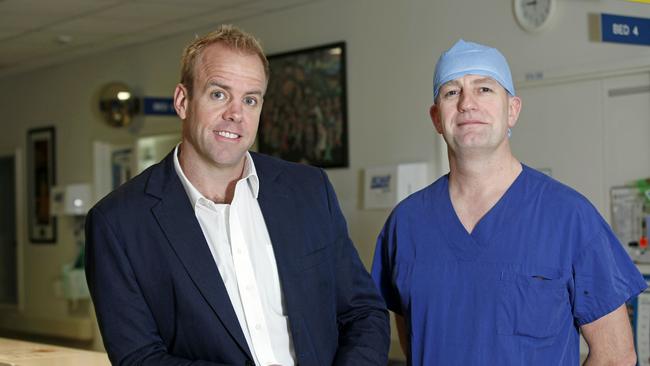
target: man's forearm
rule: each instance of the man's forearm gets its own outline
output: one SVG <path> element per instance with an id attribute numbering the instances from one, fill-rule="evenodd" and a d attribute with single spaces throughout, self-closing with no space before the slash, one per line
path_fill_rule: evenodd
<path id="1" fill-rule="evenodd" d="M 628 352 L 628 353 L 620 355 L 615 355 L 615 357 L 600 357 L 591 353 L 590 352 L 587 358 L 583 364 L 583 366 L 635 366 L 637 361 L 636 353 L 632 352 Z"/>

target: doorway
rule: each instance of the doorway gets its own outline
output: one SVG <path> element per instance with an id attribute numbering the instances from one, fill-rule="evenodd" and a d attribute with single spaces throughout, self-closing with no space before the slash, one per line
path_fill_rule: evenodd
<path id="1" fill-rule="evenodd" d="M 0 305 L 13 306 L 18 306 L 18 246 L 17 223 L 17 199 L 16 175 L 17 167 L 16 156 L 12 154 L 8 155 L 0 155 L 0 264 Z"/>

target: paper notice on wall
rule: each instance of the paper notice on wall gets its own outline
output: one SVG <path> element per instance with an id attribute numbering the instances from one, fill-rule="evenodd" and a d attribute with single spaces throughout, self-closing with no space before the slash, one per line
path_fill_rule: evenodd
<path id="1" fill-rule="evenodd" d="M 612 227 L 617 237 L 627 249 L 629 242 L 637 242 L 642 234 L 643 207 L 644 199 L 636 187 L 613 187 L 610 192 L 611 196 L 612 216 Z"/>
<path id="2" fill-rule="evenodd" d="M 638 296 L 636 314 L 637 315 L 636 322 L 636 327 L 635 331 L 638 360 L 638 366 L 650 366 L 650 293 L 644 292 Z"/>

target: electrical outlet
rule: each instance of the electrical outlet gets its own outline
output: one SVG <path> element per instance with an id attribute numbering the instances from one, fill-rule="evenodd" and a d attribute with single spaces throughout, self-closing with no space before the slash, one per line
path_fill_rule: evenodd
<path id="1" fill-rule="evenodd" d="M 64 282 L 60 279 L 57 279 L 52 283 L 53 287 L 53 291 L 56 298 L 64 298 L 63 283 Z"/>

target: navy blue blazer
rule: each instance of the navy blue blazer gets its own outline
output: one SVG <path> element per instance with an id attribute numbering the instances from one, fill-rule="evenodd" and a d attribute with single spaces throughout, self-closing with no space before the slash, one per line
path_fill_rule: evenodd
<path id="1" fill-rule="evenodd" d="M 123 185 L 99 202 L 88 214 L 86 224 L 86 274 L 105 346 L 112 363 L 118 365 L 253 365 L 251 355 L 217 268 L 187 195 L 174 169 L 173 151 L 166 158 Z M 298 365 L 386 365 L 389 342 L 389 322 L 385 305 L 358 256 L 348 235 L 346 224 L 330 182 L 323 170 L 252 153 L 260 183 L 258 200 L 272 241 Z"/>

